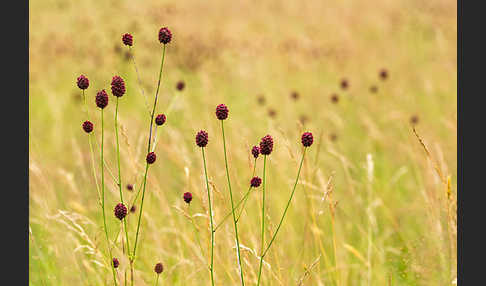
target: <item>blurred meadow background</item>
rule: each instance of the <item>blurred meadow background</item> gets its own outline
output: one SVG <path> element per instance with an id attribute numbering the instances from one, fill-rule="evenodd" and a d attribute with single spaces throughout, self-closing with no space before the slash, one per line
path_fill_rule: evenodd
<path id="1" fill-rule="evenodd" d="M 204 128 L 210 134 L 206 155 L 217 225 L 230 209 L 220 125 L 214 113 L 217 104 L 225 103 L 230 111 L 225 126 L 230 174 L 236 202 L 246 192 L 254 165 L 249 149 L 268 133 L 274 137 L 274 151 L 267 160 L 266 218 L 267 240 L 275 230 L 293 186 L 303 148 L 299 140 L 303 131 L 313 131 L 315 141 L 308 151 L 297 190 L 284 223 L 265 260 L 261 285 L 453 285 L 456 278 L 457 110 L 457 2 L 452 0 L 302 1 L 94 1 L 30 0 L 29 165 L 30 195 L 29 252 L 30 285 L 112 285 L 110 266 L 103 256 L 106 246 L 87 136 L 80 126 L 86 120 L 80 91 L 75 80 L 82 73 L 91 80 L 86 94 L 94 127 L 96 172 L 99 177 L 100 113 L 93 102 L 97 90 L 106 89 L 111 101 L 105 110 L 106 210 L 110 238 L 115 239 L 121 226 L 112 209 L 119 201 L 118 188 L 110 172 L 117 174 L 114 125 L 115 102 L 110 90 L 111 77 L 118 74 L 126 80 L 127 92 L 120 100 L 119 118 L 123 193 L 131 201 L 143 180 L 149 121 L 148 105 L 152 106 L 163 48 L 157 38 L 160 27 L 169 26 L 174 37 L 168 45 L 156 113 L 166 113 L 168 122 L 157 130 L 157 161 L 149 170 L 134 285 L 154 285 L 154 263 L 164 263 L 159 285 L 210 285 L 209 260 L 210 237 L 207 198 L 201 154 L 193 139 L 197 131 Z M 238 226 L 246 284 L 256 285 L 260 249 L 261 187 L 252 192 Z M 215 285 L 239 285 L 233 224 L 229 218 L 215 234 Z M 128 48 L 121 43 L 121 35 L 128 32 L 134 36 L 133 54 L 142 80 L 143 96 Z M 127 221 L 132 242 L 138 214 L 128 212 Z M 120 260 L 119 276 L 130 264 L 119 249 L 113 251 Z M 182 198 L 183 192 L 194 194 L 189 208 Z M 263 159 L 257 159 L 256 174 L 262 177 Z M 186 84 L 181 92 L 175 87 L 180 80 Z M 125 184 L 134 184 L 134 191 L 126 190 Z M 413 133 L 413 125 L 424 144 Z M 384 68 L 388 77 L 379 76 Z"/>

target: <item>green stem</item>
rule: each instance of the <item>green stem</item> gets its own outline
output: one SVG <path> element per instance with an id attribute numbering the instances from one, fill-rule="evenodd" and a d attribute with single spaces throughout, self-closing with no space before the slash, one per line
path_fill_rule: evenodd
<path id="1" fill-rule="evenodd" d="M 155 281 L 155 286 L 159 285 L 158 284 L 158 282 L 160 274 L 157 274 L 156 283 Z"/>
<path id="2" fill-rule="evenodd" d="M 123 198 L 122 187 L 121 169 L 120 158 L 119 136 L 118 133 L 118 115 L 119 97 L 116 97 L 115 121 L 116 146 L 117 155 L 118 173 L 118 184 L 121 203 L 124 204 Z M 127 251 L 128 256 L 130 256 L 130 250 L 128 234 L 127 226 L 126 221 L 126 217 L 124 217 L 123 220 L 123 224 L 125 232 L 126 237 Z"/>
<path id="3" fill-rule="evenodd" d="M 236 204 L 235 209 L 238 209 L 239 205 L 243 202 L 244 204 L 240 213 L 236 220 L 238 222 L 240 217 L 241 217 L 246 202 L 248 197 L 251 190 L 251 184 L 248 190 L 240 201 Z M 228 217 L 232 215 L 232 212 L 229 212 L 221 221 L 216 227 L 214 230 L 215 231 L 219 228 Z M 256 167 L 256 160 L 255 158 L 255 163 L 254 165 L 252 177 L 254 176 Z"/>
<path id="4" fill-rule="evenodd" d="M 236 218 L 234 210 L 235 210 L 234 205 L 230 180 L 228 166 L 226 150 L 225 138 L 224 129 L 224 122 L 225 121 L 221 120 L 221 124 L 223 140 L 224 151 L 225 163 L 227 179 L 229 189 L 232 212 L 235 230 L 235 234 L 237 247 L 237 252 L 240 274 L 242 286 L 244 286 L 244 279 L 241 260 L 240 249 L 239 241 L 237 224 L 236 222 Z"/>
<path id="5" fill-rule="evenodd" d="M 109 264 L 112 270 L 114 282 L 115 286 L 117 285 L 116 281 L 116 277 L 115 270 L 112 264 L 112 260 L 113 258 L 110 245 L 106 223 L 105 206 L 104 184 L 103 152 L 104 134 L 104 126 L 103 113 L 103 109 L 101 109 L 101 165 L 101 174 L 102 196 L 102 209 L 104 228 L 105 233 L 107 242 L 108 244 L 108 248 L 110 256 L 110 259 Z"/>
<path id="6" fill-rule="evenodd" d="M 236 220 L 236 222 L 238 222 L 245 208 L 246 203 L 247 201 L 248 195 L 246 195 L 246 193 L 243 199 L 243 205 L 239 214 Z M 255 157 L 253 172 L 251 177 L 253 178 L 255 174 L 256 166 L 256 161 L 257 159 Z M 251 183 L 248 191 L 247 194 L 251 191 Z M 238 205 L 235 207 L 238 208 Z"/>
<path id="7" fill-rule="evenodd" d="M 146 187 L 146 180 L 149 167 L 149 165 L 150 164 L 146 163 L 146 167 L 145 171 L 143 187 L 141 203 L 138 220 L 137 227 L 135 245 L 134 243 L 134 248 L 131 259 L 134 260 L 135 258 L 139 234 L 139 231 L 141 222 L 142 212 L 144 203 L 144 199 Z"/>
<path id="8" fill-rule="evenodd" d="M 273 242 L 281 226 L 285 216 L 289 207 L 298 183 L 299 178 L 301 170 L 302 165 L 305 157 L 306 149 L 305 147 L 302 156 L 302 157 L 298 171 L 297 177 L 293 188 L 292 192 L 285 209 L 281 219 L 273 236 L 269 244 L 265 250 L 262 257 L 265 256 Z"/>
<path id="9" fill-rule="evenodd" d="M 265 175 L 266 167 L 266 163 L 267 155 L 264 155 L 263 179 L 262 186 L 263 189 L 262 194 L 262 218 L 261 239 L 261 255 L 260 259 L 259 268 L 258 278 L 257 285 L 261 284 L 260 283 L 262 270 L 263 255 L 264 249 L 264 232 L 265 212 L 265 193 L 266 173 Z"/>
<path id="10" fill-rule="evenodd" d="M 146 162 L 146 168 L 144 178 L 142 197 L 137 227 L 136 238 L 134 248 L 131 259 L 130 258 L 131 263 L 130 264 L 132 276 L 131 279 L 131 285 L 133 286 L 133 263 L 135 258 L 137 245 L 139 234 L 139 230 L 141 222 L 142 212 L 143 208 L 145 191 L 146 187 L 146 182 L 149 165 Z M 150 128 L 149 133 L 147 153 L 150 152 L 150 149 L 152 137 L 152 133 L 153 119 L 156 107 L 162 74 L 163 66 L 165 57 L 166 45 L 164 44 L 159 75 L 154 103 L 151 115 Z"/>
<path id="11" fill-rule="evenodd" d="M 150 127 L 149 134 L 148 147 L 147 152 L 150 152 L 150 148 L 151 144 L 153 120 L 156 107 L 157 103 L 158 96 L 160 85 L 163 67 L 165 57 L 166 45 L 164 44 L 163 52 L 162 57 L 159 75 L 155 98 L 153 108 L 151 115 Z"/>
<path id="12" fill-rule="evenodd" d="M 92 140 L 91 134 L 92 133 L 88 134 L 88 138 L 91 156 L 92 168 L 94 178 L 97 190 L 98 196 L 98 201 L 100 204 L 100 199 L 101 194 L 100 193 L 100 189 L 96 174 L 95 160 L 94 155 Z M 86 101 L 86 98 L 84 90 L 82 90 L 82 94 L 84 102 L 85 110 L 85 111 L 87 115 L 87 119 L 88 121 L 90 120 L 89 111 Z M 95 131 L 91 132 L 94 133 L 94 132 Z"/>
<path id="13" fill-rule="evenodd" d="M 201 147 L 203 159 L 204 168 L 206 184 L 207 188 L 208 199 L 209 207 L 210 218 L 211 236 L 211 264 L 210 268 L 211 274 L 211 281 L 213 286 L 214 286 L 214 273 L 213 269 L 214 251 L 214 233 L 213 222 L 212 205 L 210 192 L 208 180 L 206 162 L 204 150 L 204 147 Z"/>
<path id="14" fill-rule="evenodd" d="M 141 80 L 140 76 L 135 59 L 135 56 L 133 51 L 132 50 L 131 46 L 128 46 L 131 57 L 137 76 L 138 83 L 143 97 L 144 98 L 146 107 L 150 117 L 150 109 L 148 104 L 147 97 L 145 96 Z"/>

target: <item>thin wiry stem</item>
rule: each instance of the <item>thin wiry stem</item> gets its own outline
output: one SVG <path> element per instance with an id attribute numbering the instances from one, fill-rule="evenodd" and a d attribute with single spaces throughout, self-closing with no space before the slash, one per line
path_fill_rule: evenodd
<path id="1" fill-rule="evenodd" d="M 243 197 L 235 206 L 235 210 L 238 209 L 239 205 L 241 205 L 244 201 L 249 195 L 251 190 L 251 185 L 250 187 L 246 193 Z M 215 231 L 220 227 L 221 227 L 226 220 L 228 218 L 232 215 L 232 211 L 228 212 L 221 221 L 215 228 L 214 231 Z M 239 217 L 236 219 L 238 222 Z M 241 217 L 241 212 L 240 215 Z"/>
<path id="2" fill-rule="evenodd" d="M 235 206 L 235 210 L 238 209 L 242 202 L 243 204 L 241 211 L 236 219 L 236 222 L 238 222 L 242 214 L 248 197 L 250 193 L 252 188 L 250 184 L 250 186 L 249 189 Z M 227 218 L 232 215 L 232 212 L 229 212 L 228 214 L 224 216 L 220 223 L 215 227 L 214 231 L 216 231 L 224 222 Z M 255 163 L 254 165 L 252 177 L 254 176 L 256 163 L 256 159 L 255 158 Z"/>
<path id="3" fill-rule="evenodd" d="M 158 96 L 160 85 L 163 67 L 165 57 L 166 45 L 164 44 L 163 52 L 162 57 L 159 75 L 155 98 L 153 108 L 151 115 L 150 128 L 149 132 L 149 136 L 147 152 L 150 152 L 151 141 L 152 137 L 153 123 L 153 119 L 157 103 Z"/>
<path id="4" fill-rule="evenodd" d="M 156 277 L 155 286 L 159 285 L 158 284 L 158 282 L 160 274 L 155 275 L 158 277 Z"/>
<path id="5" fill-rule="evenodd" d="M 263 179 L 262 196 L 262 218 L 261 239 L 261 255 L 260 259 L 259 268 L 258 278 L 257 285 L 261 284 L 260 283 L 261 277 L 262 267 L 264 248 L 264 233 L 265 211 L 265 193 L 266 173 L 265 175 L 266 167 L 266 163 L 267 155 L 264 155 Z"/>
<path id="6" fill-rule="evenodd" d="M 123 198 L 122 187 L 121 169 L 120 158 L 119 136 L 118 135 L 118 115 L 119 97 L 116 97 L 115 121 L 116 146 L 117 155 L 118 173 L 118 184 L 121 203 L 124 204 Z M 126 217 L 124 217 L 123 220 L 123 224 L 125 232 L 127 248 L 127 253 L 129 257 L 130 255 L 130 250 L 128 234 L 127 226 L 126 221 Z"/>
<path id="7" fill-rule="evenodd" d="M 92 131 L 92 133 L 88 134 L 88 138 L 91 156 L 92 167 L 93 175 L 95 182 L 97 190 L 98 195 L 98 199 L 99 203 L 101 198 L 100 189 L 96 173 L 95 161 L 92 141 L 92 137 L 91 136 L 93 132 L 94 134 L 94 131 Z M 87 117 L 88 122 L 90 119 L 88 105 L 87 107 L 85 92 L 83 88 L 82 93 L 83 98 L 84 102 L 85 110 Z"/>
<path id="8" fill-rule="evenodd" d="M 136 255 L 136 251 L 138 240 L 142 214 L 146 187 L 146 182 L 149 165 L 146 162 L 146 168 L 144 178 L 142 197 L 137 227 L 136 238 L 132 255 L 130 262 L 131 271 L 132 275 L 131 280 L 131 285 L 133 286 L 133 263 Z M 158 96 L 160 85 L 163 67 L 165 57 L 166 45 L 164 44 L 161 63 L 157 87 L 155 97 L 154 103 L 151 115 L 149 135 L 147 152 L 150 152 L 150 149 L 152 137 L 152 133 L 153 119 L 157 103 Z"/>
<path id="9" fill-rule="evenodd" d="M 223 140 L 224 152 L 225 163 L 227 179 L 230 196 L 231 205 L 234 224 L 235 230 L 235 236 L 236 238 L 238 262 L 242 286 L 244 286 L 244 277 L 242 267 L 239 242 L 238 231 L 236 220 L 234 204 L 233 199 L 231 186 L 228 167 L 226 147 L 225 141 L 224 126 L 224 122 L 225 121 L 221 120 L 221 124 Z"/>
<path id="10" fill-rule="evenodd" d="M 210 192 L 208 180 L 206 162 L 204 150 L 204 147 L 201 147 L 203 159 L 204 168 L 206 184 L 207 190 L 209 207 L 210 217 L 211 237 L 211 266 L 210 264 L 211 280 L 213 286 L 214 286 L 214 273 L 213 269 L 214 251 L 214 233 L 215 231 L 213 227 L 213 222 L 212 205 Z"/>
<path id="11" fill-rule="evenodd" d="M 106 223 L 105 207 L 104 182 L 103 153 L 104 131 L 103 109 L 101 109 L 101 149 L 100 154 L 101 158 L 100 162 L 101 168 L 101 177 L 102 199 L 102 209 L 104 228 L 105 233 L 107 242 L 108 244 L 108 248 L 110 256 L 110 260 L 109 264 L 111 269 L 112 269 L 113 277 L 115 286 L 117 285 L 116 278 L 116 273 L 111 261 L 113 258 L 109 240 L 107 228 Z"/>
<path id="12" fill-rule="evenodd" d="M 289 207 L 298 183 L 302 166 L 305 157 L 306 149 L 308 148 L 304 148 L 304 150 L 302 156 L 296 179 L 291 195 L 287 203 L 285 210 L 275 232 L 272 237 L 269 244 L 263 253 L 262 258 L 265 256 L 276 237 L 284 219 L 286 214 Z"/>

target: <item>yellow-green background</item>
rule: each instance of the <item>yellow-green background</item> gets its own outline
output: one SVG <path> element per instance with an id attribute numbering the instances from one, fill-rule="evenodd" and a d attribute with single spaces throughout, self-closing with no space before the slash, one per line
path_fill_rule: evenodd
<path id="1" fill-rule="evenodd" d="M 153 265 L 160 260 L 165 266 L 160 285 L 210 285 L 208 263 L 209 238 L 206 191 L 204 182 L 201 153 L 193 138 L 200 129 L 208 130 L 210 140 L 206 150 L 209 178 L 213 187 L 216 223 L 231 209 L 225 174 L 221 130 L 214 113 L 217 104 L 226 103 L 231 111 L 225 127 L 233 192 L 237 201 L 246 191 L 252 171 L 249 149 L 268 133 L 275 138 L 274 150 L 268 161 L 266 241 L 274 231 L 289 196 L 302 151 L 299 135 L 306 130 L 314 132 L 314 144 L 308 151 L 297 191 L 281 230 L 266 259 L 272 268 L 263 267 L 263 285 L 416 285 L 451 285 L 456 277 L 456 233 L 455 210 L 457 171 L 457 79 L 457 3 L 451 0 L 303 1 L 73 1 L 33 0 L 29 8 L 30 84 L 29 88 L 30 260 L 30 285 L 112 285 L 103 230 L 87 135 L 80 128 L 86 117 L 76 79 L 82 73 L 91 79 L 86 95 L 95 137 L 100 142 L 100 113 L 93 102 L 97 90 L 106 89 L 111 100 L 105 111 L 105 154 L 108 167 L 116 175 L 114 124 L 115 101 L 109 89 L 112 76 L 116 74 L 125 78 L 128 93 L 120 99 L 122 181 L 138 188 L 143 174 L 149 118 L 132 61 L 126 59 L 127 48 L 121 44 L 121 35 L 128 31 L 135 37 L 133 50 L 148 103 L 153 103 L 162 50 L 157 38 L 159 28 L 169 26 L 174 37 L 168 46 L 157 111 L 167 113 L 167 123 L 158 131 L 157 160 L 149 171 L 138 257 L 135 266 L 135 285 L 154 285 Z M 215 267 L 216 285 L 239 285 L 231 220 L 216 232 Z M 260 250 L 261 188 L 251 195 L 239 226 L 241 243 L 258 254 Z M 113 239 L 120 226 L 112 211 L 119 198 L 118 189 L 110 174 L 106 172 L 106 203 L 108 228 Z M 252 251 L 242 250 L 243 267 L 247 284 L 255 285 L 259 262 Z M 410 117 L 418 115 L 417 131 L 430 152 L 430 159 L 412 131 Z M 113 250 L 120 260 L 120 278 L 129 264 L 119 248 Z M 130 240 L 133 246 L 136 215 L 128 214 Z M 188 190 L 195 196 L 189 210 L 181 197 Z M 189 211 L 194 217 L 203 251 L 198 247 L 194 227 L 187 215 Z M 445 178 L 451 176 L 450 198 L 435 166 Z M 382 67 L 389 71 L 389 78 L 382 82 L 377 74 Z M 339 81 L 346 77 L 350 85 L 346 91 L 340 90 Z M 95 146 L 96 173 L 99 177 L 99 148 Z M 174 88 L 179 79 L 187 84 L 181 93 Z M 262 176 L 263 160 L 257 160 L 257 175 Z M 296 102 L 289 95 L 294 89 L 301 95 Z M 332 92 L 340 96 L 337 105 L 330 101 Z M 333 196 L 320 200 L 331 185 Z M 264 105 L 257 104 L 260 93 L 267 100 Z M 368 91 L 373 84 L 379 88 L 377 94 Z M 336 203 L 333 220 L 329 203 Z M 300 119 L 304 114 L 308 118 L 303 127 Z M 127 199 L 134 195 L 124 189 Z M 267 115 L 272 108 L 276 117 Z"/>

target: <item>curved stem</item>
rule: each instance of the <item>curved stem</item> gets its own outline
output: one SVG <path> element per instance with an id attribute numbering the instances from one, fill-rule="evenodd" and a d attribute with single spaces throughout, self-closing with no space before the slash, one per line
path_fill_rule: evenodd
<path id="1" fill-rule="evenodd" d="M 229 174 L 227 158 L 226 149 L 225 139 L 224 128 L 224 122 L 225 121 L 221 120 L 221 124 L 223 140 L 224 151 L 225 163 L 227 179 L 229 189 L 232 212 L 235 230 L 235 233 L 237 248 L 238 263 L 239 267 L 242 286 L 244 286 L 244 279 L 241 260 L 240 249 L 238 233 L 238 230 L 236 220 L 234 204 L 233 199 L 231 186 Z"/>
<path id="2" fill-rule="evenodd" d="M 211 237 L 211 264 L 210 268 L 211 274 L 211 281 L 213 286 L 214 286 L 214 276 L 213 265 L 214 255 L 214 235 L 213 222 L 212 205 L 210 192 L 207 173 L 206 162 L 205 156 L 204 149 L 205 148 L 201 147 L 203 159 L 204 168 L 206 184 L 207 188 L 208 199 L 210 216 Z"/>
<path id="3" fill-rule="evenodd" d="M 144 199 L 146 187 L 146 181 L 149 165 L 150 164 L 146 163 L 146 167 L 145 171 L 143 187 L 141 203 L 138 220 L 137 227 L 135 244 L 134 245 L 134 249 L 133 251 L 131 260 L 134 260 L 135 258 L 139 234 L 139 231 L 141 223 L 142 212 L 144 203 Z"/>
<path id="4" fill-rule="evenodd" d="M 116 97 L 115 121 L 116 146 L 117 155 L 118 173 L 118 184 L 121 203 L 124 204 L 123 198 L 122 187 L 121 169 L 120 158 L 119 136 L 118 133 L 118 115 L 119 97 Z M 127 253 L 129 257 L 130 255 L 130 250 L 128 234 L 126 222 L 126 217 L 124 217 L 123 220 L 123 224 L 125 232 L 127 248 Z"/>
<path id="5" fill-rule="evenodd" d="M 243 203 L 242 209 L 241 209 L 240 213 L 236 219 L 236 222 L 238 222 L 241 216 L 243 211 L 248 197 L 250 193 L 252 188 L 250 184 L 250 186 L 249 189 L 235 206 L 235 210 L 239 208 L 240 204 Z M 228 214 L 224 216 L 220 223 L 218 224 L 214 230 L 215 231 L 219 228 L 228 217 L 232 215 L 232 212 L 229 212 Z M 252 177 L 254 176 L 256 163 L 256 159 L 255 158 L 255 163 L 254 165 Z"/>
<path id="6" fill-rule="evenodd" d="M 155 98 L 153 108 L 151 115 L 150 128 L 147 152 L 150 152 L 151 141 L 152 139 L 153 119 L 157 103 L 158 96 L 160 85 L 163 67 L 165 57 L 166 45 L 164 44 L 163 52 L 162 57 L 159 75 Z"/>
<path id="7" fill-rule="evenodd" d="M 262 185 L 263 183 L 262 200 L 262 218 L 261 239 L 261 254 L 260 258 L 259 269 L 257 285 L 259 285 L 260 284 L 262 268 L 264 247 L 264 234 L 265 210 L 265 193 L 266 173 L 265 175 L 266 167 L 266 163 L 267 155 L 264 155 L 263 179 Z"/>
<path id="8" fill-rule="evenodd" d="M 115 286 L 116 286 L 116 277 L 115 270 L 112 264 L 112 260 L 113 258 L 110 245 L 106 223 L 105 206 L 104 184 L 103 152 L 104 134 L 104 126 L 103 113 L 103 109 L 101 109 L 101 158 L 100 162 L 101 168 L 101 176 L 102 198 L 102 209 L 104 228 L 105 233 L 109 251 L 110 257 L 109 265 L 112 270 L 114 282 Z"/>
<path id="9" fill-rule="evenodd" d="M 96 174 L 95 160 L 94 155 L 92 140 L 91 134 L 95 132 L 93 131 L 92 133 L 88 134 L 88 138 L 91 156 L 92 167 L 93 175 L 95 182 L 97 190 L 98 196 L 98 202 L 100 203 L 101 198 L 100 189 L 98 181 Z M 88 105 L 87 107 L 85 92 L 83 88 L 82 93 L 83 100 L 84 102 L 85 110 L 87 117 L 88 122 L 90 119 Z"/>
<path id="10" fill-rule="evenodd" d="M 265 256 L 273 242 L 281 226 L 285 216 L 289 207 L 295 191 L 296 187 L 297 186 L 301 170 L 302 165 L 305 157 L 306 149 L 305 147 L 302 156 L 302 157 L 298 171 L 297 176 L 292 192 L 285 209 L 281 219 L 274 234 L 271 239 L 270 243 L 269 244 L 265 250 L 262 256 L 262 260 L 264 255 Z"/>

